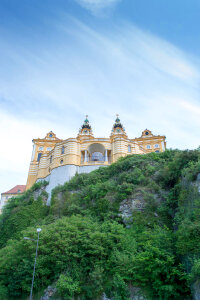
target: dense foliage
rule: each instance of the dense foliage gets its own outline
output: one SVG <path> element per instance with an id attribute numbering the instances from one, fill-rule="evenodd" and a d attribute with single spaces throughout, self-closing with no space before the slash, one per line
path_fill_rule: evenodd
<path id="1" fill-rule="evenodd" d="M 20 299 L 30 291 L 32 272 L 36 245 L 33 241 L 23 240 L 24 235 L 36 239 L 36 227 L 41 226 L 39 249 L 34 287 L 36 291 L 44 289 L 50 284 L 56 286 L 59 299 L 66 299 L 93 300 L 100 299 L 103 293 L 115 300 L 129 300 L 138 286 L 147 299 L 191 299 L 193 285 L 200 280 L 200 175 L 200 154 L 199 150 L 191 151 L 185 151 L 171 150 L 164 153 L 153 153 L 146 155 L 135 155 L 123 158 L 108 167 L 100 169 L 89 174 L 76 175 L 71 181 L 54 189 L 50 208 L 45 205 L 46 193 L 43 188 L 46 183 L 37 184 L 23 195 L 13 199 L 6 205 L 0 218 L 0 299 Z M 125 218 L 120 207 L 126 201 L 131 201 L 135 199 L 142 204 L 140 209 L 133 209 L 130 218 Z"/>

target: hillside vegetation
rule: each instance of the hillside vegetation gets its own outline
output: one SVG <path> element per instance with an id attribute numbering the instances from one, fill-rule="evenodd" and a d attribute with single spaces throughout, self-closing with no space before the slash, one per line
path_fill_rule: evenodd
<path id="1" fill-rule="evenodd" d="M 146 155 L 136 155 L 125 157 L 108 167 L 100 169 L 89 174 L 76 175 L 71 181 L 54 189 L 50 208 L 46 206 L 46 193 L 44 189 L 45 183 L 36 184 L 28 191 L 18 198 L 14 198 L 6 205 L 0 218 L 0 299 L 20 299 L 30 291 L 36 243 L 32 241 L 24 240 L 23 236 L 37 238 L 36 227 L 41 227 L 40 241 L 34 286 L 35 292 L 44 290 L 48 285 L 56 286 L 57 292 L 53 299 L 65 299 L 94 300 L 101 299 L 104 293 L 110 298 L 117 300 L 125 300 L 132 299 L 136 290 L 141 292 L 147 299 L 192 299 L 192 294 L 199 285 L 200 277 L 200 209 L 200 154 L 199 150 L 189 151 L 169 150 L 163 153 L 153 153 Z"/>

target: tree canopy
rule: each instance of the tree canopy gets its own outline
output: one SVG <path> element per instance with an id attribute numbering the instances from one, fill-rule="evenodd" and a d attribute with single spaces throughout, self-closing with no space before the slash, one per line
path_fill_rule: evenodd
<path id="1" fill-rule="evenodd" d="M 132 287 L 140 288 L 142 295 L 149 299 L 191 299 L 192 288 L 200 278 L 200 200 L 198 175 L 200 171 L 200 154 L 198 150 L 190 151 L 168 150 L 163 153 L 153 153 L 146 155 L 134 155 L 122 158 L 117 162 L 108 167 L 99 169 L 88 174 L 80 174 L 73 177 L 70 181 L 54 189 L 51 201 L 51 206 L 47 207 L 45 201 L 46 193 L 43 189 L 45 182 L 34 185 L 30 190 L 17 198 L 12 198 L 5 207 L 0 219 L 0 299 L 22 299 L 30 290 L 36 243 L 22 238 L 25 236 L 37 239 L 36 227 L 42 227 L 40 239 L 34 286 L 34 292 L 42 291 L 49 285 L 56 286 L 58 299 L 101 299 L 103 293 L 115 300 L 126 300 L 131 299 Z M 129 208 L 129 218 L 124 218 L 122 204 L 134 201 L 143 203 L 139 208 Z"/>

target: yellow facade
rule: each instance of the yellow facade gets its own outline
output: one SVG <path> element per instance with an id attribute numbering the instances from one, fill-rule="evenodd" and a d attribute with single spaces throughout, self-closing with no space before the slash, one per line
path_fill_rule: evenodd
<path id="1" fill-rule="evenodd" d="M 58 139 L 54 133 L 50 132 L 42 139 L 33 139 L 33 151 L 28 176 L 27 185 L 27 189 L 31 187 L 37 180 L 44 179 L 51 174 L 52 170 L 59 167 L 69 165 L 80 166 L 107 166 L 116 161 L 121 157 L 133 154 L 145 154 L 151 152 L 163 152 L 166 148 L 165 136 L 154 136 L 151 131 L 146 129 L 142 133 L 141 137 L 132 139 L 128 138 L 124 128 L 117 116 L 117 118 L 114 124 L 109 138 L 94 138 L 91 127 L 86 116 L 86 118 L 77 137 L 64 140 Z"/>

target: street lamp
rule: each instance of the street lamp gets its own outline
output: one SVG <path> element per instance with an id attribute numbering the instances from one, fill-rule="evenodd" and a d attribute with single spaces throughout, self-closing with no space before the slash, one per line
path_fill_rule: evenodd
<path id="1" fill-rule="evenodd" d="M 42 229 L 41 228 L 37 228 L 38 237 L 37 240 L 26 237 L 24 237 L 24 239 L 29 240 L 35 241 L 37 242 L 36 251 L 34 266 L 32 281 L 31 288 L 30 296 L 30 300 L 32 299 L 32 295 L 34 280 L 35 272 L 36 262 L 38 249 L 39 239 L 39 233 L 40 233 Z"/>

